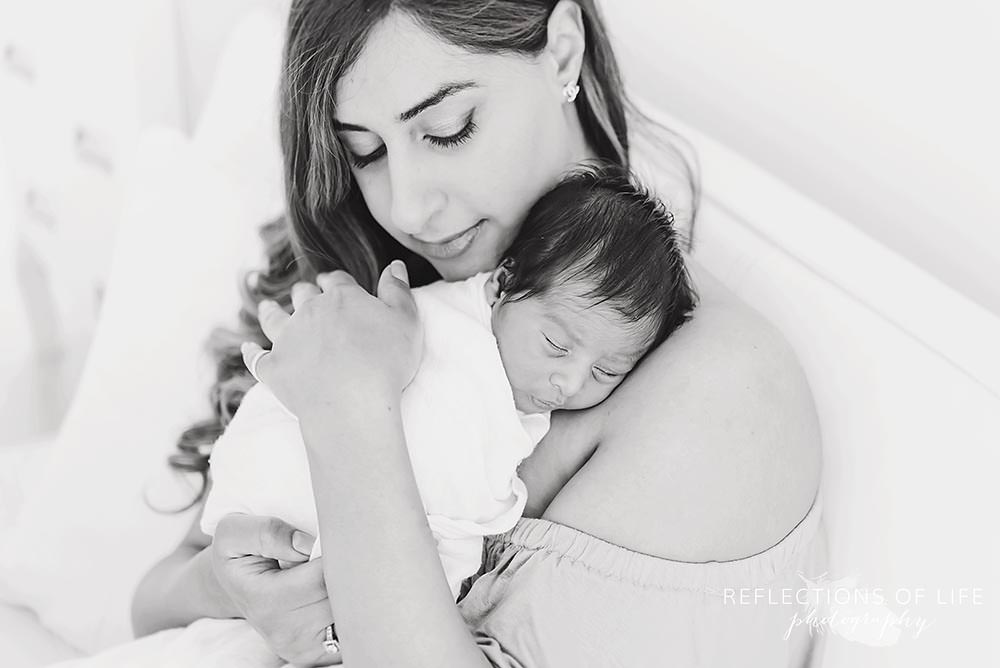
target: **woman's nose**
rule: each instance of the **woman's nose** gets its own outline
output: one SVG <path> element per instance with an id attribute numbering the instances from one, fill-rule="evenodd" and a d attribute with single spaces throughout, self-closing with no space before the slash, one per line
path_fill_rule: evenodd
<path id="1" fill-rule="evenodd" d="M 444 207 L 446 199 L 443 192 L 435 181 L 435 175 L 413 162 L 398 162 L 395 169 L 390 170 L 392 200 L 390 213 L 394 227 L 406 234 L 419 237 L 426 231 L 430 230 L 429 234 L 433 234 L 431 223 Z"/>

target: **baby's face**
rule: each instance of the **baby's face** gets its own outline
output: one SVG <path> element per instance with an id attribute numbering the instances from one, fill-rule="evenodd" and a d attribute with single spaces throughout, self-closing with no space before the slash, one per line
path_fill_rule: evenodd
<path id="1" fill-rule="evenodd" d="M 574 295 L 566 294 L 546 294 L 512 302 L 499 298 L 492 306 L 492 324 L 505 371 L 512 388 L 516 407 L 524 413 L 537 413 L 560 409 L 581 409 L 596 405 L 607 397 L 648 349 L 651 329 L 649 323 L 630 323 L 607 304 L 595 305 Z"/>

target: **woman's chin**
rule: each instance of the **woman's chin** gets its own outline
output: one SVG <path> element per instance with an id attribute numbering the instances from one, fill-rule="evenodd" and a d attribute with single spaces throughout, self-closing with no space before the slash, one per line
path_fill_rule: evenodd
<path id="1" fill-rule="evenodd" d="M 499 261 L 499 253 L 473 252 L 475 249 L 470 248 L 467 252 L 457 257 L 445 259 L 427 258 L 435 269 L 445 281 L 460 281 L 482 272 L 493 271 Z"/>
<path id="2" fill-rule="evenodd" d="M 445 281 L 460 281 L 479 273 L 493 271 L 512 240 L 512 234 L 492 219 L 485 219 L 471 243 L 459 253 L 449 257 L 435 257 L 418 249 L 414 249 L 427 259 Z"/>

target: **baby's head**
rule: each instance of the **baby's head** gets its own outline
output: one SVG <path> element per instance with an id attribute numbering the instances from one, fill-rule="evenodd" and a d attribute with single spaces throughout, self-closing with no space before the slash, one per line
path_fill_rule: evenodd
<path id="1" fill-rule="evenodd" d="M 518 235 L 487 284 L 487 295 L 492 308 L 492 326 L 517 408 L 524 412 L 590 408 L 604 400 L 643 356 L 687 320 L 696 298 L 685 269 L 671 215 L 661 203 L 619 167 L 603 165 L 574 172 L 541 198 L 530 211 Z"/>

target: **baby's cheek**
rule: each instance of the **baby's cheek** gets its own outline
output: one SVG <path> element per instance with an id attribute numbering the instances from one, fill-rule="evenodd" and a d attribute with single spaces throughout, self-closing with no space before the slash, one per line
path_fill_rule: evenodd
<path id="1" fill-rule="evenodd" d="M 596 404 L 601 402 L 607 398 L 611 394 L 613 390 L 616 385 L 614 386 L 604 386 L 598 397 L 596 399 L 594 403 Z"/>
<path id="2" fill-rule="evenodd" d="M 508 374 L 513 384 L 525 391 L 534 392 L 539 384 L 542 374 L 542 370 L 540 365 L 528 355 L 523 352 L 519 351 L 515 355 L 512 365 L 511 373 Z"/>
<path id="3" fill-rule="evenodd" d="M 595 382 L 592 382 L 583 388 L 566 403 L 565 408 L 572 410 L 579 410 L 589 408 L 598 404 L 606 397 L 608 393 L 604 387 Z"/>
<path id="4" fill-rule="evenodd" d="M 617 382 L 608 384 L 609 383 L 603 383 L 599 385 L 599 390 L 593 400 L 592 405 L 598 404 L 604 401 L 607 397 L 611 395 L 616 388 L 623 382 L 619 379 Z"/>

